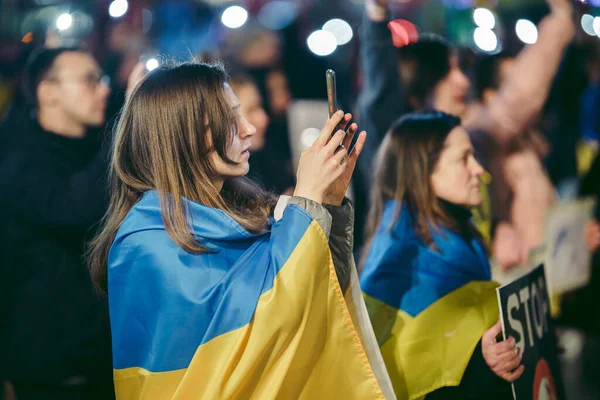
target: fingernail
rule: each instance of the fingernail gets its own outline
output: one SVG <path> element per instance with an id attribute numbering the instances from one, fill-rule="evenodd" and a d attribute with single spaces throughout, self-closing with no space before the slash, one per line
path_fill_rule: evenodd
<path id="1" fill-rule="evenodd" d="M 515 339 L 511 337 L 510 342 L 512 346 L 515 346 Z"/>
<path id="2" fill-rule="evenodd" d="M 344 115 L 344 112 L 342 110 L 338 110 L 337 113 L 339 115 Z"/>

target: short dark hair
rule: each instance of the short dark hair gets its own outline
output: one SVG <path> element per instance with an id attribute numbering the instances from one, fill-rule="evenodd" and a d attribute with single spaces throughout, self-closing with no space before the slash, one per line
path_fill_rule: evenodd
<path id="1" fill-rule="evenodd" d="M 37 108 L 39 104 L 37 97 L 37 88 L 42 81 L 47 78 L 48 74 L 53 67 L 56 59 L 62 54 L 66 52 L 80 52 L 89 53 L 86 50 L 78 46 L 68 46 L 70 47 L 47 48 L 41 48 L 33 51 L 26 62 L 23 84 L 23 90 L 25 98 L 31 106 Z"/>
<path id="2" fill-rule="evenodd" d="M 450 57 L 453 53 L 454 49 L 448 41 L 439 35 L 431 34 L 421 34 L 417 42 L 406 46 L 400 47 L 397 54 L 399 63 L 408 65 L 411 70 L 411 78 L 402 80 L 405 88 L 405 110 L 410 111 L 419 111 L 427 108 L 431 96 L 436 85 L 450 73 Z"/>
<path id="3" fill-rule="evenodd" d="M 500 65 L 502 61 L 514 58 L 515 56 L 507 51 L 492 55 L 486 55 L 481 57 L 476 64 L 475 75 L 475 94 L 478 100 L 482 100 L 486 89 L 498 89 L 500 85 Z"/>

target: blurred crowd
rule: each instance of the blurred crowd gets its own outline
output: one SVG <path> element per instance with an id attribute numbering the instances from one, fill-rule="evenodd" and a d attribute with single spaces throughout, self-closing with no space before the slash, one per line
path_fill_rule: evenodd
<path id="1" fill-rule="evenodd" d="M 108 200 L 106 177 L 114 125 L 130 91 L 148 70 L 138 48 L 142 39 L 131 34 L 126 25 L 117 25 L 107 34 L 106 47 L 102 52 L 83 44 L 64 46 L 51 31 L 20 48 L 13 63 L 3 65 L 0 74 L 0 268 L 0 382 L 5 382 L 6 399 L 47 399 L 112 398 L 111 342 L 107 300 L 94 291 L 85 262 L 86 247 L 106 211 Z M 475 223 L 497 268 L 506 271 L 527 261 L 529 253 L 544 242 L 544 220 L 553 205 L 580 197 L 600 195 L 600 160 L 598 153 L 600 126 L 600 42 L 587 40 L 575 27 L 573 11 L 565 0 L 548 0 L 551 11 L 538 25 L 538 41 L 521 49 L 486 56 L 457 48 L 440 36 L 421 35 L 417 43 L 395 47 L 386 1 L 370 0 L 360 28 L 359 51 L 355 56 L 355 65 L 338 76 L 340 108 L 352 114 L 368 137 L 349 191 L 356 209 L 354 246 L 356 259 L 365 258 L 370 243 L 364 239 L 377 228 L 368 217 L 369 198 L 387 184 L 372 177 L 384 165 L 374 165 L 378 150 L 389 145 L 384 138 L 394 122 L 405 113 L 435 109 L 461 118 L 475 149 L 475 155 L 483 168 L 480 178 L 483 204 L 473 209 Z M 240 103 L 240 113 L 257 129 L 251 140 L 250 178 L 277 195 L 294 193 L 297 143 L 303 140 L 290 124 L 290 110 L 299 100 L 314 96 L 296 72 L 290 75 L 283 38 L 273 31 L 251 25 L 229 36 L 219 52 L 195 55 L 196 60 L 222 59 Z M 600 354 L 600 265 L 600 210 L 597 206 L 587 232 L 588 249 L 594 254 L 591 284 L 563 297 L 558 324 L 583 333 L 580 377 L 589 398 L 599 398 Z M 325 100 L 325 72 L 322 68 L 322 83 L 307 83 L 323 90 L 319 101 Z"/>

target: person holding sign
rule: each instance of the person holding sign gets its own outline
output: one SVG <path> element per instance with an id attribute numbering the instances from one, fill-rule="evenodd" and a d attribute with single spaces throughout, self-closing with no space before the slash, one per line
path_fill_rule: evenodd
<path id="1" fill-rule="evenodd" d="M 376 159 L 369 221 L 367 249 L 362 260 L 361 285 L 375 332 L 398 399 L 413 399 L 427 395 L 427 399 L 444 398 L 512 398 L 509 382 L 516 380 L 523 372 L 521 357 L 512 337 L 498 343 L 501 328 L 495 289 L 498 285 L 492 282 L 488 255 L 476 230 L 472 225 L 469 209 L 482 203 L 478 179 L 484 171 L 475 158 L 470 140 L 458 117 L 436 111 L 408 114 L 395 122 L 385 137 Z"/>
<path id="2" fill-rule="evenodd" d="M 346 118 L 341 110 L 328 120 L 314 144 L 303 153 L 299 163 L 295 193 L 286 206 L 280 200 L 277 207 L 270 195 L 247 181 L 250 139 L 256 130 L 241 114 L 239 103 L 221 66 L 211 64 L 187 63 L 156 68 L 135 87 L 119 118 L 111 166 L 111 202 L 104 224 L 90 252 L 93 281 L 109 296 L 116 398 L 138 399 L 320 398 L 371 399 L 388 397 L 392 390 L 368 322 L 352 259 L 353 206 L 343 197 L 367 134 L 360 133 L 354 154 L 349 155 L 339 144 L 349 145 L 357 126 L 346 132 L 334 129 Z"/>
<path id="3" fill-rule="evenodd" d="M 592 257 L 590 274 L 587 285 L 563 296 L 561 307 L 561 319 L 563 323 L 579 328 L 595 336 L 600 336 L 600 309 L 596 306 L 600 301 L 600 189 L 600 153 L 593 162 L 589 170 L 580 183 L 580 198 L 595 198 L 596 202 L 592 218 L 587 224 L 584 235 L 586 247 L 590 252 Z"/>
<path id="4" fill-rule="evenodd" d="M 596 253 L 600 250 L 600 154 L 596 156 L 590 169 L 582 181 L 580 191 L 581 196 L 594 196 L 597 200 L 596 206 L 593 219 L 588 225 L 586 231 L 586 244 L 591 253 Z M 599 264 L 597 259 L 596 264 Z M 597 253 L 596 258 L 598 258 Z"/>

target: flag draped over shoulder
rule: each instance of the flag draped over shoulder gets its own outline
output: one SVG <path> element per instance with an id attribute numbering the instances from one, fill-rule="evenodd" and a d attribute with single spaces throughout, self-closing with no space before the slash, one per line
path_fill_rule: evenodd
<path id="1" fill-rule="evenodd" d="M 390 201 L 385 207 L 380 226 L 365 262 L 361 276 L 361 284 L 374 330 L 396 394 L 398 399 L 419 399 L 443 386 L 458 386 L 475 348 L 482 336 L 498 319 L 498 306 L 495 289 L 498 285 L 490 280 L 490 269 L 486 254 L 478 239 L 466 240 L 457 234 L 446 230 L 433 234 L 433 239 L 439 251 L 425 245 L 415 235 L 411 217 L 406 207 L 402 209 L 399 219 L 390 229 L 398 203 Z"/>
<path id="2" fill-rule="evenodd" d="M 187 201 L 195 236 L 213 253 L 192 255 L 179 248 L 167 235 L 161 217 L 157 192 L 148 192 L 132 209 L 121 226 L 109 254 L 108 287 L 113 346 L 115 388 L 118 399 L 373 399 L 393 398 L 393 393 L 362 302 L 356 276 L 344 297 L 337 280 L 326 237 L 317 222 L 304 210 L 294 205 L 287 206 L 282 219 L 274 223 L 269 234 L 252 235 L 224 212 Z"/>

